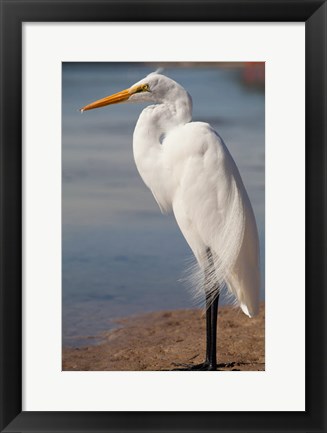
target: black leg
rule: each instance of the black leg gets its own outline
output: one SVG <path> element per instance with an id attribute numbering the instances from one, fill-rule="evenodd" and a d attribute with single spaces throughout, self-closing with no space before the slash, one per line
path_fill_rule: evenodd
<path id="1" fill-rule="evenodd" d="M 217 368 L 217 359 L 216 355 L 217 345 L 217 324 L 218 312 L 219 292 L 218 295 L 214 300 L 210 306 L 210 333 L 209 354 L 208 352 L 206 361 L 209 365 L 209 369 L 212 370 L 216 370 Z"/>
<path id="2" fill-rule="evenodd" d="M 213 258 L 210 249 L 208 249 L 207 252 L 208 265 L 205 276 L 205 287 L 208 287 L 206 298 L 206 321 L 207 335 L 206 354 L 206 358 L 205 362 L 210 370 L 216 370 L 217 366 L 216 350 L 217 328 L 218 305 L 219 299 L 219 288 L 217 283 L 217 294 L 213 301 L 210 295 L 212 289 L 213 279 L 214 281 L 213 275 L 215 275 L 215 270 Z"/>
<path id="3" fill-rule="evenodd" d="M 207 306 L 206 315 L 206 357 L 204 362 L 199 364 L 175 364 L 181 368 L 175 369 L 181 371 L 217 371 L 217 363 L 216 350 L 217 346 L 216 342 L 217 336 L 217 323 L 218 311 L 219 293 L 213 302 Z M 209 303 L 209 300 L 206 301 Z"/>
<path id="4" fill-rule="evenodd" d="M 219 287 L 217 288 L 218 292 L 216 298 L 212 301 L 210 294 L 210 286 L 212 283 L 212 276 L 214 273 L 214 265 L 210 248 L 207 250 L 208 266 L 205 272 L 206 307 L 206 357 L 203 363 L 194 365 L 182 364 L 176 364 L 183 368 L 178 368 L 175 370 L 183 370 L 187 371 L 191 370 L 204 371 L 215 371 L 217 367 L 216 347 L 217 331 L 218 301 L 219 303 Z"/>
<path id="5" fill-rule="evenodd" d="M 207 296 L 206 303 L 206 353 L 205 364 L 209 365 L 210 361 L 211 354 L 212 336 L 212 311 L 209 298 Z"/>

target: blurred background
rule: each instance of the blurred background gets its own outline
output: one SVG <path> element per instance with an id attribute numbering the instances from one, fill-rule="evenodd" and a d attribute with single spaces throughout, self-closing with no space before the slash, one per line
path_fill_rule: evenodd
<path id="1" fill-rule="evenodd" d="M 88 103 L 126 88 L 160 67 L 164 68 L 163 73 L 178 82 L 191 94 L 193 101 L 193 120 L 208 122 L 214 127 L 225 142 L 237 164 L 252 203 L 258 226 L 261 251 L 261 297 L 264 301 L 265 197 L 265 123 L 264 63 L 72 63 L 64 62 L 62 66 L 62 334 L 64 346 L 79 346 L 97 343 L 99 334 L 115 326 L 115 319 L 151 311 L 195 307 L 191 296 L 182 280 L 192 254 L 172 215 L 162 215 L 151 193 L 143 183 L 135 167 L 132 150 L 132 138 L 135 125 L 144 104 L 119 104 L 81 114 L 78 109 Z"/>

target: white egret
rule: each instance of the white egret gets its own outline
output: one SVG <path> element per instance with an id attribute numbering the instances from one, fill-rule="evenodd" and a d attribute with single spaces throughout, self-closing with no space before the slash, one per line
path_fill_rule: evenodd
<path id="1" fill-rule="evenodd" d="M 254 213 L 237 167 L 222 139 L 209 124 L 201 122 L 192 122 L 192 98 L 183 87 L 171 79 L 160 73 L 154 72 L 127 89 L 89 104 L 82 108 L 81 112 L 121 102 L 149 102 L 154 104 L 146 107 L 142 112 L 135 127 L 133 139 L 133 150 L 136 166 L 145 184 L 149 188 L 163 213 L 173 211 L 176 220 L 198 263 L 198 270 L 192 274 L 197 283 L 198 290 L 203 291 L 206 301 L 206 357 L 204 363 L 197 365 L 184 365 L 183 370 L 217 370 L 216 347 L 218 305 L 220 291 L 225 286 L 235 298 L 236 302 L 247 316 L 252 317 L 258 312 L 260 275 L 259 270 L 259 243 Z"/>

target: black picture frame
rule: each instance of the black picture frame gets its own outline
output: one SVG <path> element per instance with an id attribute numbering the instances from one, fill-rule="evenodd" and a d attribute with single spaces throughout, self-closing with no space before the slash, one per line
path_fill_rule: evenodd
<path id="1" fill-rule="evenodd" d="M 316 0 L 209 0 L 161 1 L 59 0 L 1 0 L 1 6 L 1 245 L 0 254 L 1 290 L 0 417 L 0 432 L 198 432 L 327 432 L 326 413 L 327 348 L 326 339 L 327 320 L 325 272 L 326 266 L 326 62 L 327 9 L 326 1 Z M 306 192 L 306 237 L 306 412 L 22 412 L 22 188 L 22 22 L 31 22 L 164 21 L 175 22 L 182 21 L 205 22 L 213 21 L 230 22 L 305 22 L 306 76 Z M 285 368 L 291 368 L 291 363 L 297 360 L 285 360 Z"/>

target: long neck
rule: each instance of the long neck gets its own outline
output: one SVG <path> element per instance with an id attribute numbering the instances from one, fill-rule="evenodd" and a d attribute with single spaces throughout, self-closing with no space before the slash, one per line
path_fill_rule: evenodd
<path id="1" fill-rule="evenodd" d="M 133 140 L 133 150 L 135 162 L 138 170 L 144 182 L 152 192 L 162 212 L 169 212 L 172 208 L 172 197 L 170 193 L 170 178 L 166 165 L 163 160 L 165 149 L 164 140 L 173 129 L 191 121 L 191 115 L 192 105 L 190 100 L 181 100 L 179 97 L 178 103 L 170 104 L 166 103 L 147 107 L 141 114 L 135 128 Z"/>
<path id="2" fill-rule="evenodd" d="M 151 180 L 153 175 L 162 169 L 161 164 L 161 155 L 164 148 L 162 145 L 166 136 L 175 128 L 191 121 L 192 115 L 192 103 L 189 96 L 185 91 L 185 95 L 179 95 L 178 102 L 168 103 L 163 103 L 156 105 L 149 106 L 143 110 L 139 118 L 134 131 L 133 142 L 133 151 L 136 164 L 141 176 L 148 187 L 152 189 Z"/>

